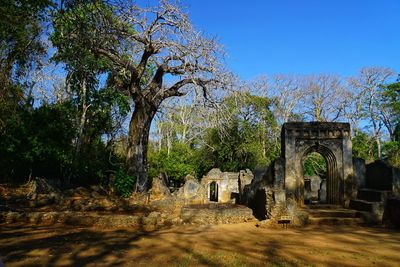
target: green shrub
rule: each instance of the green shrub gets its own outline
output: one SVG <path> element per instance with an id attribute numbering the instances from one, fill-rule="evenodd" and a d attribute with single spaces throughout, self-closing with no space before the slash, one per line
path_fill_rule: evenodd
<path id="1" fill-rule="evenodd" d="M 397 168 L 400 168 L 400 142 L 394 141 L 390 141 L 392 142 L 387 142 L 384 146 L 384 152 L 387 158 L 390 165 Z"/>
<path id="2" fill-rule="evenodd" d="M 136 181 L 135 177 L 131 176 L 128 175 L 124 169 L 119 169 L 116 174 L 115 177 L 115 182 L 114 186 L 117 193 L 119 195 L 125 198 L 129 197 L 132 193 L 134 189 L 134 186 Z"/>
<path id="3" fill-rule="evenodd" d="M 172 147 L 169 156 L 167 151 L 168 150 L 164 148 L 159 151 L 155 151 L 154 149 L 149 149 L 149 160 L 150 164 L 149 175 L 150 177 L 154 177 L 159 175 L 159 173 L 165 173 L 172 180 L 178 182 L 182 182 L 187 174 L 197 175 L 195 172 L 197 163 L 194 157 L 195 151 L 189 145 L 181 143 L 175 142 Z"/>

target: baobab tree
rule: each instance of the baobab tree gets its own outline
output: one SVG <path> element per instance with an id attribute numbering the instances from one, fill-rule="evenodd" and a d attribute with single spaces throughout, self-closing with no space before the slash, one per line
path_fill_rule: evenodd
<path id="1" fill-rule="evenodd" d="M 132 102 L 132 113 L 130 119 L 128 135 L 127 156 L 128 174 L 136 177 L 136 191 L 145 191 L 147 187 L 147 155 L 149 134 L 152 121 L 162 102 L 168 98 L 183 96 L 191 90 L 194 90 L 206 98 L 210 97 L 214 89 L 222 88 L 226 81 L 228 76 L 221 62 L 223 51 L 215 39 L 207 37 L 200 32 L 195 30 L 182 8 L 177 4 L 165 0 L 161 0 L 158 6 L 150 7 L 141 7 L 131 1 L 70 1 L 68 5 L 62 7 L 56 20 L 56 37 L 63 40 L 62 45 L 58 45 L 59 52 L 70 53 L 75 53 L 75 57 L 80 58 L 79 52 L 96 62 L 96 67 L 108 74 L 107 84 L 126 94 Z M 76 51 L 71 51 L 71 44 L 79 44 Z"/>

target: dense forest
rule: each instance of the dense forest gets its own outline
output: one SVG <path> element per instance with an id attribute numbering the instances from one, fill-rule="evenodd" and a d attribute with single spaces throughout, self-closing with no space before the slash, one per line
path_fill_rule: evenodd
<path id="1" fill-rule="evenodd" d="M 22 183 L 33 177 L 43 177 L 60 181 L 64 186 L 98 184 L 108 184 L 112 176 L 119 195 L 128 196 L 134 191 L 147 191 L 151 177 L 164 173 L 172 180 L 179 183 L 188 174 L 200 178 L 212 168 L 217 167 L 224 171 L 235 171 L 265 166 L 280 155 L 280 130 L 283 123 L 289 121 L 334 121 L 349 122 L 352 128 L 353 155 L 369 162 L 378 159 L 386 160 L 393 166 L 400 167 L 400 83 L 396 71 L 385 67 L 367 66 L 361 69 L 351 78 L 328 73 L 304 75 L 279 74 L 243 81 L 224 65 L 225 52 L 216 39 L 194 29 L 183 7 L 169 1 L 162 1 L 155 7 L 142 7 L 130 1 L 82 0 L 51 1 L 47 0 L 2 0 L 0 7 L 0 181 L 10 183 Z"/>

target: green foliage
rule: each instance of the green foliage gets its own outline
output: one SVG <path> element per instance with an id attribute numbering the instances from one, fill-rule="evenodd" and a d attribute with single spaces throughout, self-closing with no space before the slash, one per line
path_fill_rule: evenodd
<path id="1" fill-rule="evenodd" d="M 198 170 L 196 165 L 197 161 L 195 159 L 195 151 L 186 144 L 176 142 L 173 145 L 169 153 L 165 147 L 159 151 L 154 151 L 154 149 L 149 149 L 149 159 L 150 165 L 149 176 L 154 177 L 159 175 L 159 173 L 165 173 L 171 179 L 180 183 L 187 174 L 195 174 Z"/>
<path id="2" fill-rule="evenodd" d="M 72 141 L 75 131 L 73 120 L 73 114 L 68 103 L 49 106 L 43 106 L 32 111 L 20 108 L 14 115 L 8 118 L 7 125 L 7 129 L 1 134 L 0 143 L 0 153 L 2 156 L 0 163 L 0 175 L 3 179 L 20 180 L 26 179 L 31 172 L 32 175 L 53 178 L 59 178 L 64 172 L 71 162 Z"/>
<path id="3" fill-rule="evenodd" d="M 0 134 L 4 134 L 7 128 L 15 126 L 7 123 L 13 124 L 19 115 L 17 114 L 24 99 L 24 91 L 32 82 L 26 79 L 30 70 L 40 67 L 40 59 L 45 53 L 45 46 L 40 38 L 43 24 L 47 20 L 46 12 L 52 2 L 48 0 L 2 0 L 0 3 Z"/>
<path id="4" fill-rule="evenodd" d="M 33 110 L 21 107 L 11 116 L 6 121 L 7 127 L 0 135 L 0 180 L 19 182 L 25 181 L 29 175 L 64 180 L 70 177 L 73 184 L 89 184 L 98 183 L 102 180 L 106 180 L 110 172 L 116 168 L 109 161 L 118 163 L 124 160 L 116 156 L 101 138 L 107 120 L 101 121 L 108 117 L 93 117 L 94 121 L 87 130 L 87 135 L 78 160 L 79 164 L 73 167 L 74 155 L 74 142 L 77 130 L 76 121 L 76 110 L 70 101 L 52 105 L 45 105 Z"/>
<path id="5" fill-rule="evenodd" d="M 120 21 L 114 16 L 111 7 L 101 0 L 91 1 L 82 1 L 78 0 L 66 2 L 65 6 L 53 14 L 53 30 L 50 39 L 57 50 L 52 59 L 57 62 L 64 62 L 67 73 L 67 79 L 69 87 L 73 93 L 71 101 L 75 112 L 76 130 L 74 155 L 71 173 L 72 182 L 79 184 L 95 183 L 103 180 L 107 180 L 107 176 L 116 168 L 110 162 L 122 163 L 124 159 L 117 157 L 113 151 L 111 145 L 105 142 L 104 136 L 115 136 L 116 127 L 118 120 L 122 120 L 130 110 L 130 103 L 127 96 L 119 91 L 115 79 L 116 74 L 111 73 L 111 62 L 108 58 L 95 53 L 94 47 L 100 46 L 118 50 L 119 41 L 106 34 L 99 34 L 109 27 L 122 27 Z"/>
<path id="6" fill-rule="evenodd" d="M 0 5 L 0 85 L 4 86 L 10 83 L 18 84 L 18 79 L 24 76 L 28 70 L 38 62 L 39 57 L 45 53 L 45 47 L 40 37 L 42 30 L 42 25 L 46 18 L 46 12 L 52 2 L 48 0 L 1 0 Z"/>
<path id="7" fill-rule="evenodd" d="M 168 138 L 172 144 L 169 153 L 165 145 L 158 151 L 149 151 L 150 175 L 155 176 L 164 171 L 172 180 L 181 181 L 186 174 L 193 174 L 199 178 L 206 174 L 211 168 L 217 167 L 224 171 L 237 171 L 248 168 L 252 169 L 258 166 L 268 165 L 279 153 L 279 146 L 276 133 L 277 127 L 276 122 L 270 108 L 270 102 L 268 98 L 256 96 L 246 93 L 238 93 L 224 99 L 225 112 L 230 115 L 224 124 L 214 128 L 202 129 L 192 129 L 199 123 L 197 117 L 190 118 L 195 125 L 179 124 L 181 113 L 169 114 L 169 120 L 158 124 L 161 130 L 165 130 L 169 132 Z M 185 112 L 190 112 L 190 107 L 182 107 Z M 196 137 L 195 131 L 205 132 Z M 186 135 L 191 132 L 191 139 Z M 184 135 L 186 139 L 179 139 Z M 195 116 L 195 112 L 190 114 Z M 163 144 L 163 139 L 159 142 Z"/>
<path id="8" fill-rule="evenodd" d="M 110 37 L 108 39 L 106 35 L 101 35 L 98 33 L 106 28 L 104 18 L 110 18 L 113 22 L 113 18 L 112 10 L 102 1 L 73 1 L 63 9 L 56 12 L 53 16 L 53 24 L 54 30 L 50 38 L 54 46 L 58 48 L 57 52 L 52 59 L 57 61 L 66 63 L 68 71 L 77 69 L 84 70 L 106 70 L 110 63 L 106 58 L 97 56 L 90 48 L 98 44 L 108 44 L 108 46 L 112 46 L 117 42 Z M 80 64 L 84 62 L 84 66 Z"/>
<path id="9" fill-rule="evenodd" d="M 225 129 L 222 133 L 219 129 L 208 129 L 204 142 L 208 145 L 202 147 L 199 153 L 206 160 L 200 165 L 206 172 L 212 167 L 218 167 L 225 171 L 236 171 L 247 168 L 253 169 L 257 166 L 267 166 L 279 153 L 279 147 L 275 141 L 274 130 L 277 128 L 275 119 L 270 109 L 270 102 L 268 98 L 250 95 L 246 93 L 238 98 L 234 96 L 228 98 L 224 101 L 229 108 L 233 118 L 222 127 Z"/>
<path id="10" fill-rule="evenodd" d="M 395 141 L 400 141 L 400 122 L 396 124 L 394 135 L 395 135 Z"/>
<path id="11" fill-rule="evenodd" d="M 118 194 L 123 197 L 127 198 L 128 197 L 132 194 L 136 180 L 133 176 L 129 176 L 124 169 L 121 168 L 116 172 L 115 177 L 115 184 L 114 184 L 117 194 Z"/>
<path id="12" fill-rule="evenodd" d="M 399 119 L 400 115 L 400 80 L 396 82 L 388 85 L 384 87 L 384 91 L 383 93 L 384 99 L 386 103 L 391 109 L 393 114 L 391 114 Z"/>
<path id="13" fill-rule="evenodd" d="M 325 176 L 327 169 L 326 160 L 321 154 L 314 152 L 308 155 L 304 161 L 303 166 L 303 171 L 304 175 L 309 176 L 311 176 L 316 175 L 321 177 Z"/>
<path id="14" fill-rule="evenodd" d="M 400 168 L 400 142 L 396 141 L 393 141 L 385 143 L 384 147 L 384 151 L 385 155 L 387 158 L 390 165 L 396 167 L 396 168 Z"/>
<path id="15" fill-rule="evenodd" d="M 365 159 L 368 162 L 372 162 L 378 158 L 377 151 L 376 142 L 366 133 L 360 131 L 356 131 L 352 139 L 352 145 L 353 157 Z"/>

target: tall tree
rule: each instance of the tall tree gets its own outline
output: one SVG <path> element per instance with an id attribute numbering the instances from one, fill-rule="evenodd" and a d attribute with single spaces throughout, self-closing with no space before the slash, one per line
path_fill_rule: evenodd
<path id="1" fill-rule="evenodd" d="M 381 115 L 383 122 L 389 133 L 391 141 L 400 141 L 396 134 L 398 134 L 400 129 L 400 80 L 398 79 L 397 81 L 386 86 L 383 86 L 382 91 L 382 115 Z"/>
<path id="2" fill-rule="evenodd" d="M 50 0 L 34 0 L 30 1 L 24 0 L 5 0 L 0 2 L 0 99 L 0 132 L 5 131 L 7 117 L 16 112 L 19 103 L 24 100 L 24 90 L 27 86 L 22 82 L 26 74 L 31 70 L 38 67 L 39 60 L 45 53 L 45 46 L 40 37 L 43 31 L 43 24 L 47 17 L 47 10 L 51 2 Z"/>
<path id="3" fill-rule="evenodd" d="M 372 129 L 373 138 L 374 138 L 377 145 L 378 156 L 379 160 L 382 156 L 382 147 L 381 140 L 382 128 L 384 125 L 384 115 L 386 111 L 385 105 L 382 104 L 382 89 L 389 79 L 393 77 L 394 73 L 392 69 L 380 67 L 367 67 L 361 69 L 358 77 L 354 78 L 350 80 L 354 90 L 358 93 L 360 101 L 359 108 L 364 118 L 368 120 Z"/>
<path id="4" fill-rule="evenodd" d="M 202 156 L 205 162 L 212 160 L 212 166 L 205 167 L 219 167 L 223 170 L 230 171 L 238 171 L 242 169 L 268 165 L 278 154 L 279 148 L 273 137 L 275 136 L 273 130 L 276 126 L 276 121 L 270 109 L 271 103 L 270 99 L 265 97 L 255 96 L 247 92 L 238 92 L 229 96 L 224 99 L 225 113 L 229 114 L 230 118 L 223 123 L 224 132 L 220 132 L 218 128 L 210 128 L 204 139 L 205 144 L 202 149 Z"/>
<path id="5" fill-rule="evenodd" d="M 214 39 L 207 38 L 195 30 L 189 21 L 188 17 L 179 6 L 163 0 L 158 6 L 142 8 L 130 1 L 112 1 L 108 2 L 97 0 L 88 3 L 84 1 L 76 1 L 67 12 L 60 10 L 57 22 L 59 26 L 55 34 L 63 41 L 63 49 L 71 53 L 81 52 L 69 50 L 71 43 L 78 44 L 95 58 L 105 59 L 108 63 L 109 73 L 108 80 L 121 91 L 127 93 L 134 104 L 129 126 L 127 153 L 128 172 L 137 178 L 136 191 L 145 191 L 147 187 L 147 155 L 149 134 L 151 123 L 162 102 L 167 98 L 186 95 L 188 89 L 200 88 L 204 96 L 208 96 L 210 92 L 222 78 L 218 77 L 222 69 L 219 60 L 222 51 Z"/>
<path id="6" fill-rule="evenodd" d="M 305 98 L 304 112 L 307 118 L 314 121 L 336 121 L 343 117 L 344 111 L 351 99 L 346 89 L 343 85 L 341 80 L 338 76 L 321 74 L 319 75 L 309 76 L 305 78 L 302 86 Z"/>
<path id="7" fill-rule="evenodd" d="M 275 75 L 272 80 L 272 84 L 270 92 L 268 95 L 273 101 L 273 111 L 279 125 L 282 126 L 283 123 L 293 120 L 298 120 L 298 114 L 296 115 L 301 109 L 300 102 L 304 97 L 305 93 L 302 87 L 302 82 L 303 78 L 301 76 L 289 75 L 281 75 Z"/>

